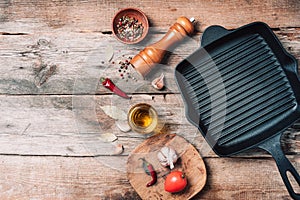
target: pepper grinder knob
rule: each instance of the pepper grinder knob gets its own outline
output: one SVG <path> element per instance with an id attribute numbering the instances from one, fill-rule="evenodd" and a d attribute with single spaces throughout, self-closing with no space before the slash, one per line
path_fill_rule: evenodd
<path id="1" fill-rule="evenodd" d="M 178 42 L 184 39 L 187 35 L 191 35 L 194 31 L 194 26 L 193 22 L 196 20 L 193 18 L 189 19 L 185 17 L 179 17 L 176 22 L 176 23 L 172 25 L 162 39 L 155 43 L 146 47 L 135 56 L 131 60 L 130 62 L 135 69 L 140 74 L 144 77 L 156 66 L 156 64 L 160 63 L 164 57 L 167 51 L 175 47 Z"/>

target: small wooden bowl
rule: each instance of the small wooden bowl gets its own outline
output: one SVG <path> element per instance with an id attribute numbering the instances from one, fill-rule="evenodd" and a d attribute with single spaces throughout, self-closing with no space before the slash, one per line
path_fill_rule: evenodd
<path id="1" fill-rule="evenodd" d="M 149 28 L 149 25 L 148 20 L 146 16 L 141 10 L 134 8 L 126 8 L 117 12 L 114 17 L 112 23 L 112 31 L 115 37 L 120 41 L 126 44 L 135 44 L 142 41 L 146 36 L 148 32 Z M 124 16 L 127 16 L 131 18 L 136 18 L 134 19 L 138 20 L 138 23 L 141 23 L 143 27 L 143 31 L 141 36 L 138 38 L 134 40 L 127 38 L 122 38 L 118 32 L 118 28 L 117 25 L 119 24 L 119 20 Z"/>

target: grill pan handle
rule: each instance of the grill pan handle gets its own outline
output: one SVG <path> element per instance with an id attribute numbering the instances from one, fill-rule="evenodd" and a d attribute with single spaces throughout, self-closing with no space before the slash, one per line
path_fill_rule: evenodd
<path id="1" fill-rule="evenodd" d="M 275 160 L 278 168 L 279 170 L 284 183 L 285 184 L 290 195 L 293 199 L 300 200 L 300 194 L 296 193 L 295 192 L 288 178 L 287 173 L 288 172 L 290 172 L 298 183 L 298 186 L 300 186 L 300 177 L 298 173 L 282 151 L 280 143 L 281 134 L 278 134 L 278 135 L 266 141 L 259 145 L 259 148 L 261 148 L 265 150 L 271 154 Z"/>
<path id="2" fill-rule="evenodd" d="M 211 25 L 213 26 L 209 26 L 203 33 L 201 40 L 201 47 L 203 47 L 209 44 L 210 43 L 215 41 L 223 37 L 233 31 L 230 31 L 221 26 L 217 25 Z"/>

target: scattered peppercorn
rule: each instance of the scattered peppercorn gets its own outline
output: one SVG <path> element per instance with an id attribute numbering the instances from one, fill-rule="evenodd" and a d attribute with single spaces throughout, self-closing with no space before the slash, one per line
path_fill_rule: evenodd
<path id="1" fill-rule="evenodd" d="M 116 62 L 119 64 L 119 68 L 118 66 L 117 70 L 119 73 L 120 78 L 125 79 L 125 80 L 127 83 L 129 79 L 137 81 L 137 79 L 136 79 L 131 75 L 130 70 L 132 68 L 128 67 L 131 66 L 130 61 L 133 58 L 131 57 L 125 57 L 125 55 L 122 55 L 123 58 L 124 56 L 124 60 L 122 61 Z"/>

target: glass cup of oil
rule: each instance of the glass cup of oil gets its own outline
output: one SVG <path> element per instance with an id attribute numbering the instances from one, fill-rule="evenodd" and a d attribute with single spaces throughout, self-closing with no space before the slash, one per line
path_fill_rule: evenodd
<path id="1" fill-rule="evenodd" d="M 151 105 L 144 103 L 139 103 L 130 108 L 129 112 L 128 113 L 128 123 L 132 130 L 138 133 L 146 135 L 151 135 L 155 134 L 155 129 L 157 128 L 158 124 L 158 115 L 156 111 Z"/>

